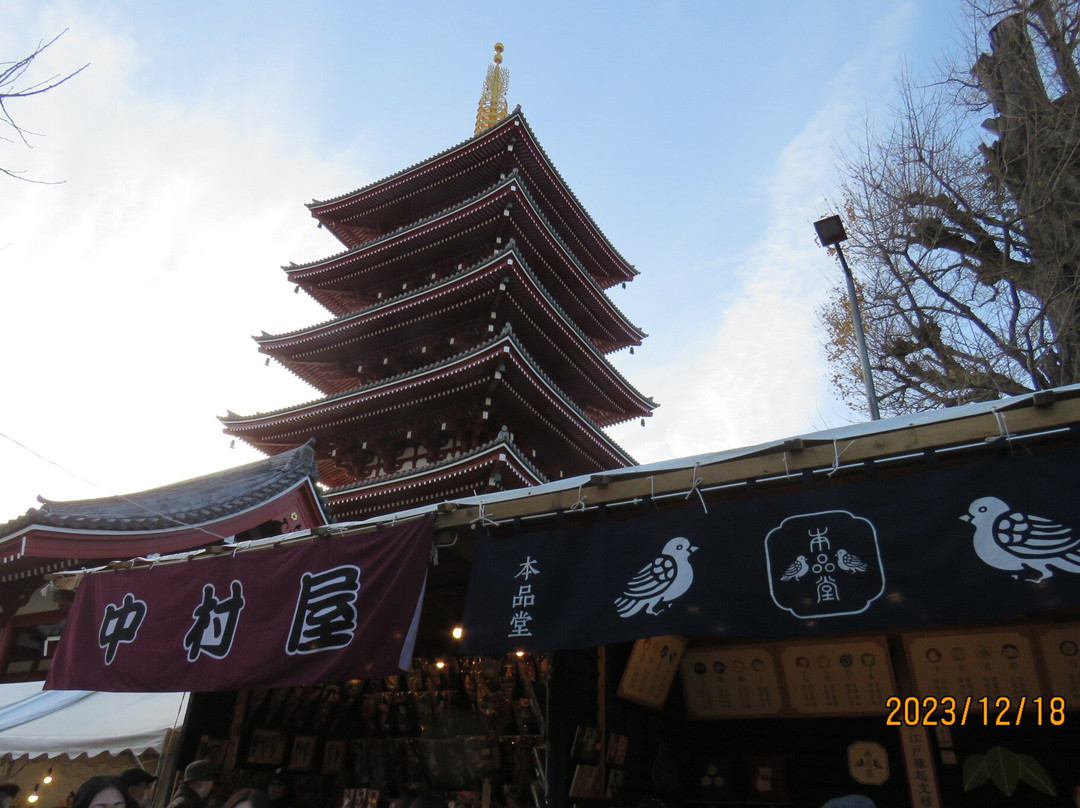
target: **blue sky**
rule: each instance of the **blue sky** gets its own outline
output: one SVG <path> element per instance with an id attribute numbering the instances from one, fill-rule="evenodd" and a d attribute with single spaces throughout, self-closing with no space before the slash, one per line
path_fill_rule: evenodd
<path id="1" fill-rule="evenodd" d="M 273 409 L 317 397 L 280 367 L 265 367 L 250 335 L 286 331 L 329 318 L 287 282 L 279 266 L 332 255 L 341 246 L 313 223 L 303 203 L 348 192 L 471 137 L 482 80 L 496 40 L 505 43 L 511 106 L 520 104 L 549 157 L 617 249 L 642 273 L 633 283 L 610 294 L 618 307 L 651 335 L 641 350 L 612 357 L 621 372 L 662 406 L 644 428 L 635 423 L 612 429 L 613 437 L 642 463 L 737 447 L 860 420 L 836 402 L 827 387 L 815 311 L 840 270 L 814 240 L 812 221 L 834 211 L 837 151 L 887 113 L 901 65 L 921 71 L 962 44 L 962 0 L 772 2 L 574 2 L 516 3 L 234 2 L 174 4 L 114 0 L 1 2 L 0 60 L 15 59 L 66 28 L 33 75 L 40 78 L 91 63 L 82 74 L 54 92 L 10 107 L 20 123 L 38 134 L 32 151 L 0 140 L 0 164 L 61 185 L 28 184 L 0 178 L 0 265 L 4 286 L 0 363 L 7 381 L 0 414 L 0 523 L 35 505 L 35 496 L 66 500 L 140 490 L 257 459 L 251 449 L 230 448 L 215 415 Z"/>

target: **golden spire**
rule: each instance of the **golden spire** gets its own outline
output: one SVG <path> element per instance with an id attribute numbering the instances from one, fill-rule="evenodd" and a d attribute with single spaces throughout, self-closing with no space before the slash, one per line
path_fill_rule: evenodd
<path id="1" fill-rule="evenodd" d="M 506 98 L 506 94 L 509 84 L 509 71 L 501 65 L 504 47 L 502 43 L 496 43 L 494 47 L 495 53 L 492 64 L 488 66 L 487 72 L 478 109 L 474 134 L 479 134 L 493 126 L 500 120 L 506 117 L 508 111 Z"/>

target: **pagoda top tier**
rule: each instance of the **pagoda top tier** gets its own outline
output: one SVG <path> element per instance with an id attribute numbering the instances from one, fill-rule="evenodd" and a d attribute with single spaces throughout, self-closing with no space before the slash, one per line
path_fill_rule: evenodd
<path id="1" fill-rule="evenodd" d="M 485 131 L 418 164 L 352 192 L 328 200 L 311 202 L 308 207 L 315 218 L 350 249 L 412 224 L 476 193 L 476 189 L 490 186 L 517 168 L 562 238 L 603 289 L 630 280 L 639 273 L 614 248 L 561 177 L 545 153 L 518 107 L 508 116 Z"/>

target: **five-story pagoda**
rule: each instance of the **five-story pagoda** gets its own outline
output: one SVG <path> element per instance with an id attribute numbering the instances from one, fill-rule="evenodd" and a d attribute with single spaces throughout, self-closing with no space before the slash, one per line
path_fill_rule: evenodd
<path id="1" fill-rule="evenodd" d="M 332 313 L 333 320 L 288 334 L 256 336 L 258 347 L 322 393 L 317 400 L 273 412 L 222 417 L 226 432 L 271 455 L 314 440 L 320 478 L 336 519 L 347 520 L 633 464 L 633 460 L 602 431 L 606 427 L 651 414 L 656 405 L 633 388 L 609 363 L 605 355 L 641 343 L 644 334 L 614 307 L 604 290 L 634 278 L 636 270 L 612 247 L 547 158 L 519 109 L 506 114 L 506 73 L 497 44 L 495 62 L 489 69 L 473 138 L 410 168 L 343 196 L 310 204 L 311 214 L 345 246 L 345 251 L 310 264 L 285 266 L 286 276 Z"/>

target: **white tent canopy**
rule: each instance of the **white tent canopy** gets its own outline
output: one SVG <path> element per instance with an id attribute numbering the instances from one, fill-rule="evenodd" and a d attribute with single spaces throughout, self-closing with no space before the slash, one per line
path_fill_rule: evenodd
<path id="1" fill-rule="evenodd" d="M 44 691 L 40 682 L 0 684 L 0 756 L 13 758 L 47 756 L 51 757 L 107 754 L 118 755 L 129 752 L 137 756 L 149 751 L 161 752 L 167 733 L 181 724 L 186 714 L 187 693 L 116 693 L 77 691 Z"/>

